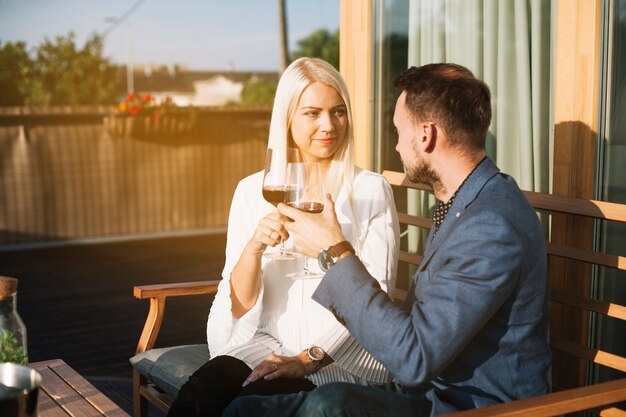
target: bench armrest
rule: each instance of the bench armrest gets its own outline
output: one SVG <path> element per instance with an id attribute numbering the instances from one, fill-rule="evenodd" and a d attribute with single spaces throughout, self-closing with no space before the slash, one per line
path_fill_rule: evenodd
<path id="1" fill-rule="evenodd" d="M 136 349 L 136 353 L 140 353 L 153 348 L 162 324 L 165 311 L 165 302 L 167 297 L 172 297 L 198 295 L 216 293 L 220 280 L 213 281 L 203 281 L 167 284 L 160 284 L 139 286 L 135 286 L 133 292 L 137 299 L 150 299 L 150 308 Z"/>
<path id="2" fill-rule="evenodd" d="M 200 281 L 179 283 L 167 284 L 159 284 L 139 286 L 134 286 L 134 296 L 139 299 L 143 299 L 157 297 L 185 296 L 192 295 L 198 295 L 215 293 L 217 290 L 217 285 L 221 282 L 217 279 L 212 281 Z"/>
<path id="3" fill-rule="evenodd" d="M 457 417 L 546 417 L 563 415 L 585 410 L 600 408 L 605 410 L 598 415 L 605 416 L 625 416 L 626 412 L 620 410 L 616 408 L 606 408 L 607 406 L 626 400 L 626 377 L 608 382 L 600 383 L 578 388 L 569 389 L 549 394 L 476 409 L 447 414 L 442 416 Z"/>

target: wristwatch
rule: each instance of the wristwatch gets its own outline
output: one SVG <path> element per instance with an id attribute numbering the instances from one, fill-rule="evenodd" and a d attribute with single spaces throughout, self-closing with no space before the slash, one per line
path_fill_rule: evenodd
<path id="1" fill-rule="evenodd" d="M 325 351 L 321 348 L 317 346 L 313 346 L 306 349 L 307 355 L 314 365 L 316 369 L 320 369 L 322 366 L 326 355 Z"/>
<path id="2" fill-rule="evenodd" d="M 318 256 L 318 262 L 321 270 L 325 272 L 336 263 L 338 257 L 346 252 L 350 252 L 355 255 L 355 251 L 350 242 L 344 240 L 341 242 L 326 249 L 321 251 Z"/>

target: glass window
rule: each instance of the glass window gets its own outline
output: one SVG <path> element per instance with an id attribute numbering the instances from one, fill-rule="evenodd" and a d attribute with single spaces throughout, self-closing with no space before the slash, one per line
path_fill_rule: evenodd
<path id="1" fill-rule="evenodd" d="M 552 114 L 554 91 L 553 65 L 555 24 L 557 15 L 557 1 L 528 0 L 524 1 L 470 0 L 372 0 L 374 16 L 374 119 L 373 128 L 375 169 L 402 171 L 403 167 L 395 150 L 396 138 L 392 120 L 394 106 L 399 93 L 392 88 L 392 79 L 409 66 L 417 66 L 433 62 L 455 62 L 466 66 L 489 85 L 492 91 L 493 117 L 487 144 L 487 153 L 503 171 L 513 176 L 523 189 L 551 193 L 553 146 L 552 129 L 554 125 Z M 602 83 L 599 89 L 601 112 L 598 140 L 596 199 L 626 204 L 626 120 L 622 115 L 626 102 L 626 0 L 602 2 L 603 42 Z M 610 352 L 622 355 L 626 354 L 626 325 L 621 321 L 603 317 L 590 322 L 591 344 L 595 339 Z M 610 268 L 597 268 L 592 289 L 600 300 L 626 305 L 626 272 Z M 626 244 L 626 224 L 598 224 L 595 233 L 597 245 L 609 253 L 623 255 Z M 399 211 L 430 214 L 435 201 L 417 193 L 404 195 L 395 194 Z M 415 227 L 403 231 L 402 250 L 420 253 L 425 238 Z M 590 377 L 595 380 L 605 380 L 617 377 L 616 372 L 604 367 L 596 367 Z M 398 285 L 406 289 L 411 273 L 401 262 L 398 273 Z"/>
<path id="2" fill-rule="evenodd" d="M 626 165 L 626 121 L 622 115 L 626 106 L 626 0 L 621 0 L 610 3 L 602 17 L 606 23 L 605 49 L 606 87 L 600 94 L 604 99 L 605 112 L 603 134 L 601 138 L 599 182 L 599 199 L 612 202 L 626 203 L 626 175 L 624 169 Z M 596 291 L 600 299 L 626 306 L 626 272 L 610 268 L 599 270 Z M 609 346 L 608 350 L 612 353 L 626 355 L 626 322 L 604 317 L 600 322 L 596 336 L 601 339 L 600 346 Z M 626 247 L 626 224 L 610 223 L 599 229 L 599 242 L 608 253 L 623 255 Z M 602 380 L 615 378 L 619 373 L 600 366 L 598 378 Z"/>
<path id="3" fill-rule="evenodd" d="M 375 169 L 381 171 L 385 169 L 403 171 L 402 163 L 395 149 L 397 139 L 393 125 L 393 115 L 395 104 L 399 94 L 392 86 L 393 78 L 400 73 L 408 68 L 408 60 L 409 2 L 405 0 L 378 1 L 378 9 L 374 10 L 376 24 L 374 25 L 376 34 L 374 61 L 377 75 L 374 88 L 375 115 L 373 124 L 376 154 L 374 159 L 375 163 Z"/>
<path id="4" fill-rule="evenodd" d="M 430 0 L 403 0 L 381 1 L 373 0 L 375 65 L 374 96 L 374 129 L 375 169 L 402 171 L 403 167 L 395 149 L 397 139 L 392 122 L 393 110 L 399 93 L 391 86 L 393 78 L 408 67 L 437 62 L 453 62 L 466 66 L 489 85 L 492 93 L 493 116 L 487 140 L 487 153 L 503 171 L 513 176 L 524 190 L 550 192 L 551 154 L 552 143 L 551 130 L 552 52 L 551 31 L 553 17 L 552 4 L 541 0 L 517 1 L 465 0 L 434 1 Z M 410 190 L 408 195 L 397 197 L 396 203 L 399 210 L 417 214 L 430 214 L 436 202 L 432 196 Z M 410 227 L 403 233 L 402 250 L 421 253 L 427 234 L 422 230 Z M 398 277 L 403 278 L 404 271 L 399 270 Z"/>
<path id="5" fill-rule="evenodd" d="M 466 66 L 489 85 L 492 91 L 494 112 L 488 139 L 488 153 L 501 169 L 514 177 L 523 189 L 548 192 L 550 183 L 550 101 L 552 65 L 551 27 L 552 17 L 551 2 L 539 1 L 524 2 L 477 0 L 453 0 L 445 2 L 426 0 L 374 1 L 375 27 L 375 63 L 377 76 L 375 82 L 375 147 L 378 151 L 376 169 L 399 169 L 401 165 L 394 149 L 396 140 L 391 117 L 398 93 L 391 86 L 392 78 L 409 66 L 417 66 L 435 62 L 453 62 Z"/>

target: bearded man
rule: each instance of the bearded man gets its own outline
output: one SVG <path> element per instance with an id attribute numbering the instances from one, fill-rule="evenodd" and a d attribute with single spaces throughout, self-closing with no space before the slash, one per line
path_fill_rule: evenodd
<path id="1" fill-rule="evenodd" d="M 397 149 L 411 180 L 431 185 L 438 201 L 422 261 L 402 306 L 395 305 L 369 274 L 343 235 L 335 217 L 333 203 L 328 197 L 322 214 L 309 214 L 281 204 L 279 212 L 293 221 L 285 223 L 287 230 L 295 235 L 296 247 L 305 255 L 318 258 L 328 269 L 312 298 L 330 310 L 355 338 L 395 376 L 395 381 L 382 387 L 367 387 L 348 384 L 328 384 L 308 393 L 263 397 L 245 397 L 234 402 L 224 416 L 428 416 L 475 408 L 547 393 L 550 389 L 551 359 L 548 337 L 548 288 L 545 243 L 536 214 L 513 179 L 500 171 L 486 155 L 485 142 L 491 118 L 491 95 L 487 85 L 462 66 L 447 63 L 412 67 L 396 78 L 393 85 L 401 90 L 395 109 L 394 122 L 398 135 Z"/>

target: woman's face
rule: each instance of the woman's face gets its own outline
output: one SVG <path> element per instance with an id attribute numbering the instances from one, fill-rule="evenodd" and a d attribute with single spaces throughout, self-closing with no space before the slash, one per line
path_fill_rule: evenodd
<path id="1" fill-rule="evenodd" d="M 342 145 L 347 131 L 348 121 L 346 105 L 340 95 L 335 88 L 319 82 L 314 82 L 305 89 L 301 96 L 291 123 L 291 135 L 306 161 L 330 161 L 338 148 Z"/>

